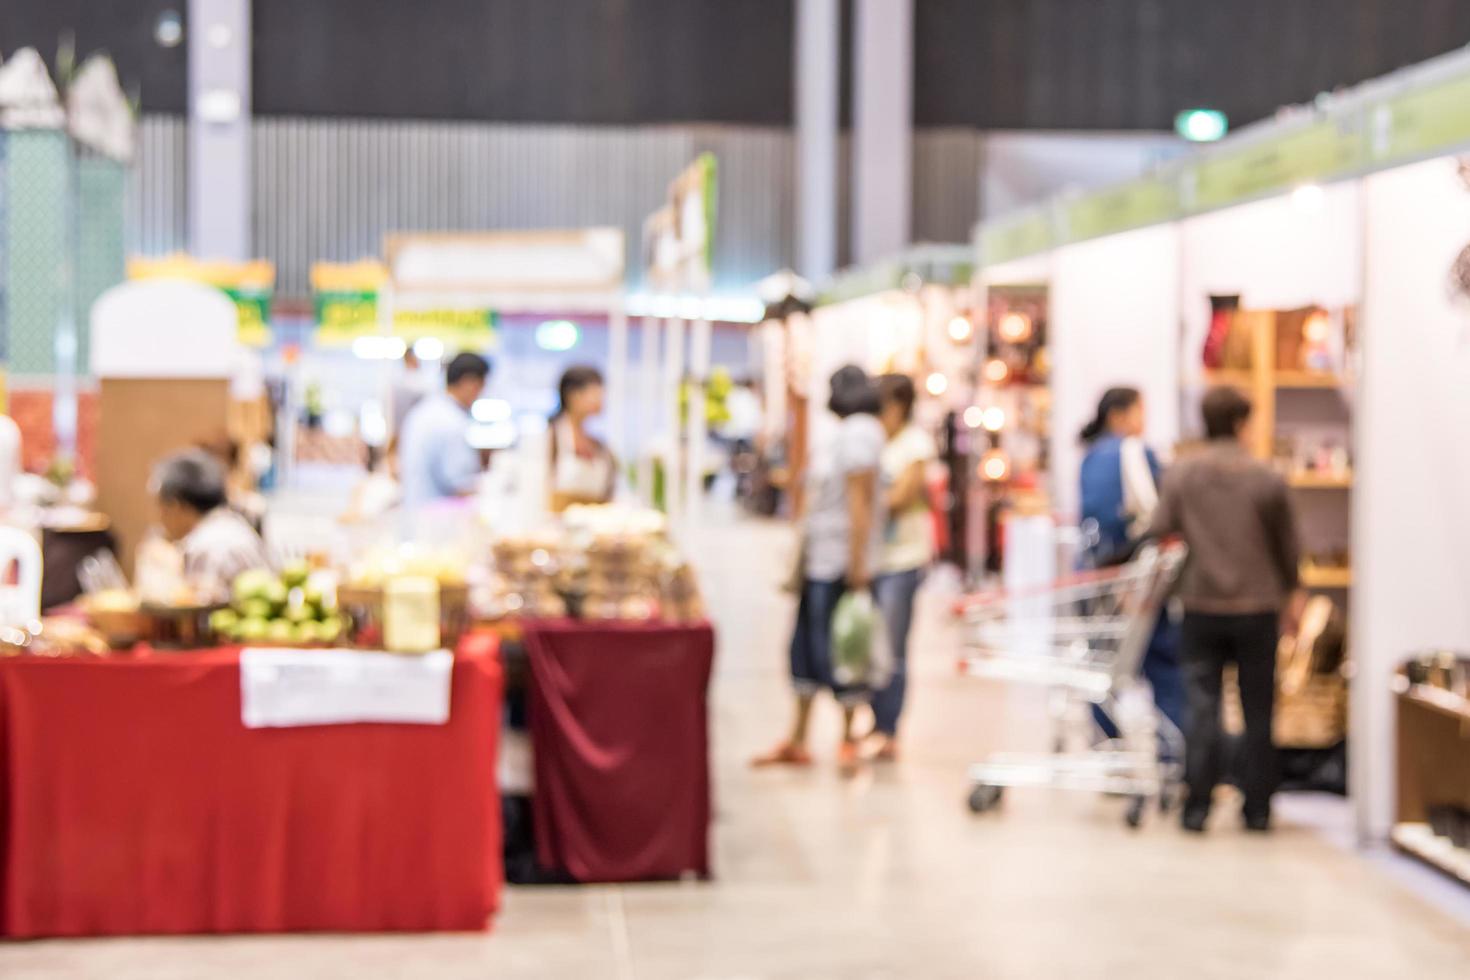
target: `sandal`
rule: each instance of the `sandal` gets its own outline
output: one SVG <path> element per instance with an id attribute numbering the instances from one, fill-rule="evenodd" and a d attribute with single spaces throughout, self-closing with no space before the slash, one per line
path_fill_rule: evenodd
<path id="1" fill-rule="evenodd" d="M 855 740 L 845 740 L 839 745 L 838 756 L 838 763 L 839 773 L 846 778 L 855 775 L 860 771 L 863 761 L 859 742 Z"/>
<path id="2" fill-rule="evenodd" d="M 777 766 L 788 766 L 803 767 L 810 766 L 813 760 L 809 752 L 803 747 L 786 741 L 774 749 L 753 759 L 750 764 L 754 768 L 765 768 Z"/>

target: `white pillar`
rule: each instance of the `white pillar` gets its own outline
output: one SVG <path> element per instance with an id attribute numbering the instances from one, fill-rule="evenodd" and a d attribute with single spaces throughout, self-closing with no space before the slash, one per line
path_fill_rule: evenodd
<path id="1" fill-rule="evenodd" d="M 670 529 L 677 531 L 681 526 L 684 511 L 682 497 L 683 426 L 680 409 L 680 389 L 684 376 L 684 347 L 685 325 L 683 320 L 676 316 L 666 320 L 666 334 L 663 364 L 664 368 L 663 391 L 666 415 L 665 438 L 663 449 L 664 493 L 665 509 Z"/>
<path id="2" fill-rule="evenodd" d="M 641 320 L 640 337 L 640 370 L 637 402 L 641 407 L 640 433 L 637 442 L 637 481 L 640 500 L 647 506 L 654 506 L 654 456 L 652 450 L 652 441 L 660 430 L 662 400 L 660 396 L 659 360 L 661 320 L 645 315 Z"/>
<path id="3" fill-rule="evenodd" d="M 852 224 L 854 260 L 861 264 L 891 255 L 909 244 L 912 183 L 913 0 L 855 0 L 853 71 L 853 174 Z"/>
<path id="4" fill-rule="evenodd" d="M 200 258 L 241 260 L 251 257 L 250 128 L 251 109 L 251 21 L 249 0 L 188 0 L 189 153 L 188 178 L 189 245 L 192 253 Z"/>
<path id="5" fill-rule="evenodd" d="M 607 418 L 610 447 L 620 464 L 626 463 L 629 443 L 627 436 L 629 413 L 627 407 L 629 396 L 629 384 L 628 323 L 622 300 L 619 296 L 609 308 L 609 344 L 607 386 Z"/>
<path id="6" fill-rule="evenodd" d="M 797 272 L 810 282 L 821 282 L 835 271 L 837 259 L 837 166 L 840 52 L 839 0 L 798 0 L 796 12 L 795 76 L 795 116 L 797 147 Z"/>
<path id="7" fill-rule="evenodd" d="M 691 382 L 688 422 L 688 446 L 684 496 L 685 520 L 690 530 L 700 527 L 703 513 L 704 477 L 708 439 L 708 428 L 706 414 L 706 389 L 711 361 L 712 326 L 708 318 L 693 322 L 690 340 L 689 361 L 689 375 Z"/>

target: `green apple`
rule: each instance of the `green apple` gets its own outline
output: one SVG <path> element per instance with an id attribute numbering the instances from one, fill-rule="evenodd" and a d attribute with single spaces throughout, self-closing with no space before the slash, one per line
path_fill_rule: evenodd
<path id="1" fill-rule="evenodd" d="M 217 634 L 226 635 L 231 634 L 241 619 L 233 609 L 220 609 L 211 613 L 209 619 L 210 630 Z"/>
<path id="2" fill-rule="evenodd" d="M 297 560 L 288 563 L 282 568 L 280 578 L 285 587 L 289 589 L 305 586 L 310 573 L 310 567 L 305 561 Z"/>
<path id="3" fill-rule="evenodd" d="M 264 597 L 267 591 L 276 580 L 274 576 L 266 569 L 250 569 L 237 576 L 233 584 L 233 596 L 236 603 L 242 605 L 251 599 Z"/>
<path id="4" fill-rule="evenodd" d="M 250 617 L 241 620 L 236 627 L 237 638 L 246 642 L 256 642 L 266 638 L 269 624 L 264 618 Z"/>

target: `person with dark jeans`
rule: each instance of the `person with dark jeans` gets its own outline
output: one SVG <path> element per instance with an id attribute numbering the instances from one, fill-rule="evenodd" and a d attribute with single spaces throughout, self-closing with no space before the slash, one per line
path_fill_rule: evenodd
<path id="1" fill-rule="evenodd" d="M 1219 388 L 1206 393 L 1202 408 L 1209 445 L 1177 464 L 1166 477 L 1150 533 L 1154 537 L 1182 536 L 1190 551 L 1179 589 L 1185 611 L 1181 654 L 1187 695 L 1186 760 L 1187 799 L 1182 818 L 1185 830 L 1203 832 L 1220 772 L 1221 744 L 1220 707 L 1223 669 L 1229 663 L 1236 664 L 1246 726 L 1240 780 L 1245 799 L 1243 817 L 1248 830 L 1269 830 L 1272 797 L 1277 781 L 1277 760 L 1272 738 L 1277 645 L 1283 620 L 1298 618 L 1303 599 L 1298 587 L 1299 542 L 1286 482 L 1266 465 L 1253 459 L 1245 448 L 1251 403 L 1235 389 Z"/>
<path id="2" fill-rule="evenodd" d="M 1097 567 L 1119 564 L 1129 558 L 1142 533 L 1146 531 L 1158 499 L 1157 489 L 1163 471 L 1156 455 L 1143 443 L 1146 415 L 1141 391 L 1131 387 L 1112 387 L 1100 399 L 1095 416 L 1078 436 L 1086 451 L 1079 473 L 1080 506 L 1084 524 L 1096 528 L 1096 539 L 1089 547 L 1089 562 Z M 1158 709 L 1181 733 L 1184 728 L 1184 686 L 1178 658 L 1178 629 L 1167 608 L 1161 612 L 1141 666 Z M 1105 738 L 1118 739 L 1120 731 L 1100 706 L 1093 707 L 1094 719 Z"/>
<path id="3" fill-rule="evenodd" d="M 916 393 L 913 381 L 906 375 L 891 374 L 879 378 L 880 415 L 886 439 L 881 456 L 881 475 L 889 518 L 885 529 L 879 576 L 873 582 L 873 591 L 888 630 L 893 658 L 893 672 L 888 684 L 874 693 L 871 705 L 874 717 L 872 758 L 880 763 L 898 760 L 898 727 L 907 689 L 908 642 L 916 594 L 934 550 L 931 514 L 925 492 L 925 469 L 938 456 L 934 439 L 912 420 Z"/>

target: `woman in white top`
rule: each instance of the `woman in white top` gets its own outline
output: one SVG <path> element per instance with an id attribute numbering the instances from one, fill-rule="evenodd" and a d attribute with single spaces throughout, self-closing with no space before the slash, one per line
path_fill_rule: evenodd
<path id="1" fill-rule="evenodd" d="M 874 732 L 877 743 L 874 759 L 889 762 L 897 758 L 897 728 L 905 697 L 907 649 L 915 597 L 924 571 L 933 558 L 933 527 L 925 492 L 925 468 L 938 454 L 933 438 L 912 422 L 915 386 L 907 375 L 884 375 L 879 381 L 881 409 L 879 417 L 887 437 L 880 460 L 888 514 L 882 559 L 873 589 L 889 631 L 894 663 L 890 683 L 873 695 Z"/>
<path id="2" fill-rule="evenodd" d="M 859 367 L 846 366 L 832 376 L 829 408 L 840 420 L 828 438 L 813 449 L 807 467 L 802 546 L 802 590 L 790 647 L 790 666 L 796 698 L 793 727 L 787 739 L 770 752 L 753 760 L 756 766 L 786 765 L 805 766 L 813 761 L 806 747 L 811 706 L 818 691 L 829 690 L 843 707 L 843 735 L 839 750 L 839 766 L 846 775 L 856 770 L 860 757 L 852 725 L 856 709 L 870 699 L 867 687 L 838 683 L 834 676 L 831 646 L 832 619 L 839 600 L 849 590 L 868 589 L 881 555 L 883 515 L 879 468 L 884 436 L 877 419 L 878 397 L 872 381 Z"/>
<path id="3" fill-rule="evenodd" d="M 573 504 L 598 504 L 611 502 L 615 489 L 616 465 L 612 453 L 599 441 L 587 432 L 586 422 L 602 412 L 604 397 L 604 382 L 599 370 L 589 366 L 574 366 L 565 371 L 559 383 L 559 407 L 551 422 L 551 509 L 558 514 Z"/>

